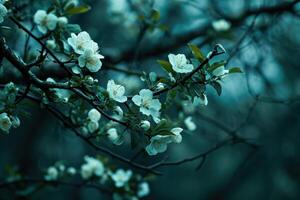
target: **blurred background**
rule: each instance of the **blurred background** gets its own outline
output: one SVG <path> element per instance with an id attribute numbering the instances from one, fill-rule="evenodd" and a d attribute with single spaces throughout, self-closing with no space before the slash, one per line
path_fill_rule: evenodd
<path id="1" fill-rule="evenodd" d="M 299 51 L 300 39 L 300 2 L 296 0 L 140 0 L 90 0 L 85 2 L 91 6 L 91 11 L 71 18 L 69 22 L 79 24 L 100 46 L 100 51 L 106 58 L 103 68 L 98 74 L 99 84 L 105 84 L 109 78 L 113 78 L 128 88 L 128 94 L 133 94 L 143 87 L 143 83 L 136 74 L 127 72 L 153 72 L 166 76 L 155 60 L 162 59 L 167 60 L 168 53 L 184 53 L 191 56 L 187 43 L 197 44 L 204 53 L 208 53 L 216 43 L 221 43 L 228 52 L 222 59 L 228 59 L 227 67 L 240 67 L 244 72 L 222 79 L 223 91 L 220 97 L 212 88 L 208 87 L 208 107 L 194 108 L 185 104 L 170 110 L 172 117 L 182 119 L 182 128 L 184 116 L 191 116 L 198 128 L 194 131 L 184 131 L 182 145 L 170 145 L 166 154 L 174 161 L 204 152 L 217 144 L 233 132 L 257 145 L 255 148 L 244 144 L 227 145 L 208 155 L 203 165 L 199 170 L 195 170 L 200 160 L 177 166 L 166 167 L 159 169 L 165 174 L 150 181 L 151 195 L 145 199 L 187 199 L 191 200 L 202 199 L 212 200 L 227 199 L 233 200 L 248 199 L 300 199 L 300 78 Z M 9 135 L 1 135 L 0 144 L 0 177 L 5 177 L 7 166 L 17 166 L 23 174 L 38 175 L 40 171 L 58 160 L 62 160 L 73 166 L 80 166 L 84 155 L 96 155 L 97 153 L 65 128 L 47 112 L 31 102 L 24 102 L 29 116 L 21 117 L 21 127 L 12 131 Z M 89 189 L 74 189 L 63 187 L 52 188 L 36 194 L 31 199 L 108 199 L 99 192 Z M 34 13 L 37 9 L 46 8 L 50 1 L 26 0 L 12 2 L 25 8 L 30 13 Z M 15 50 L 19 50 L 24 42 L 25 35 L 17 31 L 8 35 Z M 11 67 L 2 67 L 0 73 L 0 82 L 5 83 L 12 78 L 18 77 Z M 114 151 L 129 157 L 135 153 L 128 146 L 116 147 L 103 143 Z M 226 30 L 220 30 L 212 24 L 221 19 L 226 20 L 231 27 Z M 164 155 L 153 158 L 140 157 L 137 161 L 141 163 L 152 163 L 163 158 Z M 159 21 L 148 21 L 153 9 L 160 13 Z M 0 189 L 0 199 L 11 199 L 7 192 Z M 111 160 L 116 164 L 123 165 L 117 161 Z"/>

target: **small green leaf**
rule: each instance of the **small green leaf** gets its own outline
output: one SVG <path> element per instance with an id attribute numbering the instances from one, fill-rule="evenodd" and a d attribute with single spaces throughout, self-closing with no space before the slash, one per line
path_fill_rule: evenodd
<path id="1" fill-rule="evenodd" d="M 203 62 L 205 59 L 205 57 L 201 51 L 197 46 L 192 44 L 188 44 L 188 45 L 194 56 L 196 58 L 201 62 Z"/>
<path id="2" fill-rule="evenodd" d="M 221 95 L 222 91 L 222 87 L 220 83 L 216 81 L 215 82 L 211 82 L 210 84 L 216 91 L 219 96 Z"/>
<path id="3" fill-rule="evenodd" d="M 172 66 L 168 61 L 161 60 L 157 60 L 157 61 L 166 72 L 171 73 L 173 71 Z"/>
<path id="4" fill-rule="evenodd" d="M 229 69 L 229 73 L 243 73 L 243 71 L 238 67 L 234 67 Z"/>
<path id="5" fill-rule="evenodd" d="M 67 9 L 66 12 L 67 15 L 73 15 L 80 14 L 88 12 L 91 8 L 89 5 L 80 5 L 82 6 L 72 7 Z"/>
<path id="6" fill-rule="evenodd" d="M 160 19 L 160 15 L 159 11 L 155 10 L 152 10 L 151 17 L 151 18 L 153 21 L 154 22 L 158 22 Z"/>

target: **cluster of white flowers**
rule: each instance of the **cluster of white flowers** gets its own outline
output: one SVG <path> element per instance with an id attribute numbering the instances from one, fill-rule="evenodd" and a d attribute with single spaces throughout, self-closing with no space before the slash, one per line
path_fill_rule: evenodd
<path id="1" fill-rule="evenodd" d="M 124 97 L 125 91 L 125 87 L 121 85 L 115 84 L 114 80 L 109 80 L 107 84 L 107 91 L 109 95 L 110 98 L 118 102 L 123 103 L 127 101 L 127 97 L 125 95 Z"/>
<path id="2" fill-rule="evenodd" d="M 0 130 L 1 130 L 5 133 L 9 133 L 10 128 L 12 127 L 16 128 L 20 126 L 20 121 L 18 117 L 16 116 L 10 116 L 5 112 L 4 112 L 0 114 Z"/>
<path id="3" fill-rule="evenodd" d="M 44 10 L 39 10 L 35 13 L 34 17 L 34 21 L 37 26 L 38 30 L 42 33 L 47 33 L 49 30 L 52 31 L 56 29 L 57 25 L 62 26 L 66 25 L 68 23 L 68 19 L 65 17 L 58 17 L 54 14 L 52 13 L 48 13 Z"/>
<path id="4" fill-rule="evenodd" d="M 137 95 L 133 96 L 132 100 L 134 103 L 135 104 L 140 107 L 140 112 L 147 116 L 152 116 L 153 120 L 157 123 L 161 120 L 158 118 L 160 117 L 160 113 L 161 105 L 160 101 L 157 99 L 153 99 L 153 93 L 151 90 L 147 89 L 142 89 L 139 93 L 139 95 Z"/>
<path id="5" fill-rule="evenodd" d="M 231 23 L 227 21 L 224 19 L 219 19 L 221 20 L 213 21 L 212 23 L 212 27 L 213 27 L 215 31 L 221 32 L 228 31 L 231 27 Z"/>
<path id="6" fill-rule="evenodd" d="M 175 55 L 173 54 L 169 54 L 168 57 L 169 61 L 172 66 L 172 68 L 175 72 L 180 73 L 187 73 L 191 72 L 194 68 L 194 66 L 193 65 L 189 63 L 185 55 L 183 54 L 179 54 Z"/>
<path id="7" fill-rule="evenodd" d="M 55 181 L 59 179 L 61 177 L 67 174 L 72 176 L 76 174 L 76 169 L 73 167 L 68 167 L 66 170 L 66 167 L 62 164 L 56 164 L 55 166 L 51 166 L 47 168 L 46 173 L 44 177 L 45 180 L 50 181 Z"/>
<path id="8" fill-rule="evenodd" d="M 110 175 L 112 179 L 113 180 L 116 187 L 119 188 L 124 187 L 127 182 L 128 184 L 128 182 L 132 176 L 132 172 L 133 171 L 129 170 L 126 171 L 122 169 L 118 169 L 115 173 L 110 173 Z"/>
<path id="9" fill-rule="evenodd" d="M 88 130 L 92 133 L 96 131 L 99 127 L 99 121 L 101 117 L 101 115 L 99 111 L 94 108 L 92 109 L 88 112 L 88 120 L 87 124 Z"/>
<path id="10" fill-rule="evenodd" d="M 173 128 L 170 135 L 157 135 L 151 138 L 150 140 L 150 144 L 146 146 L 146 150 L 148 154 L 152 156 L 163 152 L 167 150 L 167 146 L 168 144 L 173 142 L 176 143 L 181 143 L 182 139 L 182 137 L 180 133 L 184 130 L 183 129 L 179 127 L 175 128 Z"/>
<path id="11" fill-rule="evenodd" d="M 88 179 L 94 176 L 99 177 L 103 175 L 105 171 L 105 168 L 103 163 L 99 160 L 92 157 L 86 156 L 84 158 L 85 162 L 81 167 L 81 168 L 80 172 L 83 179 Z"/>
<path id="12" fill-rule="evenodd" d="M 103 55 L 99 54 L 99 47 L 97 43 L 92 40 L 89 34 L 85 31 L 82 32 L 81 32 L 77 35 L 74 33 L 71 34 L 71 37 L 68 38 L 68 43 L 73 49 L 75 53 L 79 55 L 78 60 L 79 67 L 83 68 L 85 67 L 91 72 L 96 72 L 100 70 L 102 66 L 102 63 L 100 59 L 103 59 L 104 57 Z"/>
<path id="13" fill-rule="evenodd" d="M 1 24 L 4 20 L 4 19 L 8 12 L 7 8 L 3 5 L 5 1 L 4 0 L 0 0 L 0 22 Z"/>

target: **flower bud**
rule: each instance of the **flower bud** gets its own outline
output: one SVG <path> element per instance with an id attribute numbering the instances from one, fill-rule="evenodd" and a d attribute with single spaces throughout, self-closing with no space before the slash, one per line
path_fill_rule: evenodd
<path id="1" fill-rule="evenodd" d="M 141 120 L 140 126 L 142 129 L 146 131 L 149 130 L 151 125 L 149 121 L 145 120 L 143 120 L 142 122 Z"/>

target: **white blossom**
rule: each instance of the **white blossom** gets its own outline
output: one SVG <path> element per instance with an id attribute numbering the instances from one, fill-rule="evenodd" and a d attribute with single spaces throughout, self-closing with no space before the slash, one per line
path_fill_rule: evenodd
<path id="1" fill-rule="evenodd" d="M 161 104 L 159 100 L 157 99 L 153 99 L 153 93 L 151 90 L 147 89 L 142 89 L 139 93 L 139 95 L 137 95 L 133 96 L 132 100 L 136 105 L 140 107 L 140 112 L 144 114 L 145 115 L 149 116 L 151 115 L 153 119 L 156 123 L 160 121 L 159 118 L 160 114 Z"/>
<path id="2" fill-rule="evenodd" d="M 180 133 L 181 133 L 183 129 L 179 127 L 175 128 L 174 127 L 171 131 L 172 134 L 168 135 L 157 135 L 151 138 L 150 140 L 150 144 L 146 146 L 145 150 L 146 150 L 149 155 L 155 155 L 159 153 L 161 153 L 167 150 L 167 146 L 168 144 L 173 142 L 175 143 L 179 143 L 182 141 L 182 137 Z"/>
<path id="3" fill-rule="evenodd" d="M 155 82 L 157 79 L 157 74 L 155 72 L 151 72 L 150 71 L 149 76 L 150 81 Z"/>
<path id="4" fill-rule="evenodd" d="M 184 121 L 184 122 L 186 126 L 189 131 L 193 131 L 197 129 L 195 128 L 197 128 L 195 123 L 192 121 L 192 117 L 191 116 L 187 117 Z"/>
<path id="5" fill-rule="evenodd" d="M 83 53 L 83 54 L 78 57 L 78 61 L 79 65 L 81 68 L 85 67 L 91 72 L 96 72 L 100 70 L 102 66 L 102 63 L 100 59 L 102 59 L 105 57 L 91 49 L 86 49 Z"/>
<path id="6" fill-rule="evenodd" d="M 51 31 L 55 29 L 57 25 L 58 19 L 56 15 L 51 13 L 47 14 L 48 13 L 44 10 L 39 10 L 35 13 L 34 18 L 34 22 L 39 26 L 37 26 L 40 32 L 45 33 L 49 30 L 51 30 Z"/>
<path id="7" fill-rule="evenodd" d="M 46 175 L 44 176 L 45 180 L 50 181 L 54 181 L 58 179 L 59 173 L 57 169 L 54 167 L 52 166 L 48 168 L 47 171 Z"/>
<path id="8" fill-rule="evenodd" d="M 148 183 L 147 182 L 143 182 L 139 184 L 138 187 L 137 196 L 141 198 L 146 196 L 149 195 L 150 191 L 150 188 Z"/>
<path id="9" fill-rule="evenodd" d="M 68 24 L 68 19 L 65 17 L 58 17 L 58 21 L 57 21 L 59 26 L 66 26 L 64 25 Z"/>
<path id="10" fill-rule="evenodd" d="M 116 116 L 115 117 L 115 118 L 120 120 L 121 119 L 122 119 L 124 114 L 122 108 L 119 106 L 115 106 L 114 108 L 114 112 Z"/>
<path id="11" fill-rule="evenodd" d="M 231 27 L 231 23 L 223 19 L 219 19 L 221 20 L 214 21 L 212 22 L 212 26 L 216 32 L 217 31 L 220 32 L 229 30 Z"/>
<path id="12" fill-rule="evenodd" d="M 141 120 L 140 127 L 146 131 L 149 130 L 151 125 L 149 121 L 145 120 L 143 120 L 142 122 Z"/>
<path id="13" fill-rule="evenodd" d="M 87 125 L 88 129 L 91 133 L 95 132 L 99 127 L 99 123 L 96 121 L 89 121 Z"/>
<path id="14" fill-rule="evenodd" d="M 67 173 L 70 175 L 75 175 L 76 173 L 76 169 L 73 167 L 68 167 L 67 169 Z"/>
<path id="15" fill-rule="evenodd" d="M 221 66 L 217 68 L 211 73 L 215 76 L 222 76 L 230 72 L 228 71 L 230 70 L 226 70 L 224 66 Z"/>
<path id="16" fill-rule="evenodd" d="M 11 122 L 13 127 L 16 128 L 20 126 L 20 119 L 16 116 L 12 116 L 11 118 Z"/>
<path id="17" fill-rule="evenodd" d="M 8 115 L 7 113 L 1 113 L 0 116 L 0 129 L 5 132 L 8 133 L 10 128 L 11 128 L 12 124 L 11 120 Z"/>
<path id="18" fill-rule="evenodd" d="M 103 163 L 99 160 L 92 157 L 86 156 L 84 158 L 85 162 L 86 163 L 81 166 L 81 175 L 83 179 L 88 179 L 92 177 L 92 176 L 96 176 L 98 177 L 102 176 L 105 170 Z"/>
<path id="19" fill-rule="evenodd" d="M 110 98 L 118 102 L 122 103 L 127 101 L 127 97 L 125 95 L 124 97 L 125 91 L 125 87 L 121 85 L 115 84 L 114 80 L 109 80 L 107 84 L 107 91 L 109 95 Z"/>
<path id="20" fill-rule="evenodd" d="M 116 187 L 119 188 L 123 187 L 130 179 L 132 175 L 132 171 L 130 170 L 128 170 L 126 171 L 122 169 L 118 169 L 115 173 L 112 173 L 110 174 L 112 179 L 114 182 Z"/>
<path id="21" fill-rule="evenodd" d="M 49 49 L 53 49 L 52 50 L 56 48 L 56 44 L 55 40 L 48 40 L 46 41 L 46 45 Z"/>
<path id="22" fill-rule="evenodd" d="M 100 112 L 94 108 L 92 109 L 88 112 L 88 119 L 90 119 L 92 121 L 98 122 L 100 120 L 101 116 Z"/>
<path id="23" fill-rule="evenodd" d="M 76 53 L 81 55 L 82 54 L 88 49 L 95 53 L 99 50 L 98 44 L 93 41 L 90 36 L 86 31 L 82 31 L 84 32 L 80 32 L 77 36 L 75 33 L 71 33 L 71 37 L 68 38 L 68 44 L 72 47 L 75 52 Z"/>
<path id="24" fill-rule="evenodd" d="M 169 61 L 172 66 L 172 68 L 175 72 L 180 73 L 187 73 L 191 72 L 194 68 L 194 66 L 193 65 L 189 63 L 185 55 L 183 54 L 179 54 L 175 55 L 173 54 L 169 54 L 168 57 Z"/>
<path id="25" fill-rule="evenodd" d="M 156 86 L 156 90 L 159 90 L 157 91 L 162 90 L 165 88 L 165 84 L 160 82 L 160 84 L 159 82 Z"/>
<path id="26" fill-rule="evenodd" d="M 196 105 L 202 105 L 207 106 L 208 104 L 208 100 L 206 95 L 204 93 L 202 97 L 194 97 L 194 99 L 193 104 Z"/>
<path id="27" fill-rule="evenodd" d="M 5 17 L 7 15 L 7 11 L 8 12 L 6 7 L 1 3 L 0 4 L 0 23 L 2 23 L 3 22 Z"/>
<path id="28" fill-rule="evenodd" d="M 110 128 L 107 132 L 107 136 L 110 141 L 116 145 L 120 145 L 124 142 L 121 137 L 118 133 L 116 128 Z"/>

